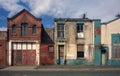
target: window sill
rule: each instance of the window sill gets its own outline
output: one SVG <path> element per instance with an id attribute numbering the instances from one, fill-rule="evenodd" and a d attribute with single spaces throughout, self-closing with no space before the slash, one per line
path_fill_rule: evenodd
<path id="1" fill-rule="evenodd" d="M 81 59 L 86 59 L 84 58 L 77 58 L 78 60 Z"/>
<path id="2" fill-rule="evenodd" d="M 32 33 L 32 35 L 36 35 L 36 33 Z"/>
<path id="3" fill-rule="evenodd" d="M 47 51 L 50 53 L 54 53 L 54 51 Z"/>
<path id="4" fill-rule="evenodd" d="M 75 39 L 86 39 L 84 38 L 78 38 L 78 37 Z"/>
<path id="5" fill-rule="evenodd" d="M 113 58 L 110 60 L 120 60 L 120 58 Z"/>
<path id="6" fill-rule="evenodd" d="M 12 33 L 12 36 L 16 36 L 17 34 L 16 33 Z"/>

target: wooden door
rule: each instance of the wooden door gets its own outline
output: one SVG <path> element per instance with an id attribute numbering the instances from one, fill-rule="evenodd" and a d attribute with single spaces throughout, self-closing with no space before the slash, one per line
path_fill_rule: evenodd
<path id="1" fill-rule="evenodd" d="M 14 54 L 14 65 L 22 65 L 22 51 L 20 50 L 16 50 L 18 51 L 13 51 L 17 54 Z"/>
<path id="2" fill-rule="evenodd" d="M 59 60 L 59 64 L 64 64 L 64 45 L 59 45 L 58 48 L 58 54 Z"/>

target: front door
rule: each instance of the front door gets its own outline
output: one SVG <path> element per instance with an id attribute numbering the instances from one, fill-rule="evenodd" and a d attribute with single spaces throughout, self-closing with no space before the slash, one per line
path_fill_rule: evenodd
<path id="1" fill-rule="evenodd" d="M 64 45 L 59 45 L 58 48 L 58 64 L 61 64 L 59 65 L 64 64 Z"/>

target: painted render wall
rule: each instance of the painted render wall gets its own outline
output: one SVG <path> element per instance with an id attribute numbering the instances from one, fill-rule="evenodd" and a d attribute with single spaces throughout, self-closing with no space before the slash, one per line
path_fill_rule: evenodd
<path id="1" fill-rule="evenodd" d="M 55 22 L 55 53 L 56 51 L 55 56 L 56 60 L 58 59 L 57 54 L 57 50 L 58 52 L 57 47 L 58 43 L 60 44 L 60 43 L 65 45 L 65 52 L 66 56 L 65 54 L 66 57 L 65 57 L 67 60 L 67 64 L 71 64 L 69 65 L 76 64 L 83 64 L 81 65 L 85 64 L 89 65 L 93 63 L 93 59 L 94 55 L 93 57 L 94 53 L 93 55 L 94 51 L 94 29 L 93 22 L 91 21 L 85 21 L 84 24 L 84 38 L 78 39 L 77 36 L 77 31 L 76 26 L 77 22 L 75 21 L 66 21 L 65 23 L 64 21 L 65 31 L 65 37 L 66 41 L 64 42 L 58 42 L 57 40 L 57 22 Z M 81 59 L 77 59 L 77 44 L 84 44 L 84 53 L 85 51 L 84 55 L 85 57 Z"/>
<path id="2" fill-rule="evenodd" d="M 112 59 L 112 48 L 111 44 L 112 46 L 112 41 L 110 40 L 112 40 L 111 36 L 112 34 L 116 34 L 120 33 L 120 18 L 118 19 L 117 19 L 111 22 L 106 24 L 102 24 L 101 33 L 102 33 L 101 38 L 101 44 L 103 44 L 109 48 L 108 53 L 108 65 L 120 65 L 120 59 L 115 60 L 117 59 Z"/>

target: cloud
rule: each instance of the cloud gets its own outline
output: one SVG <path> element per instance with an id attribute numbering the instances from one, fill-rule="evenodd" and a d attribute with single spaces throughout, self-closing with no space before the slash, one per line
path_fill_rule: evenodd
<path id="1" fill-rule="evenodd" d="M 1 26 L 0 31 L 7 31 L 7 28 L 6 27 L 2 27 Z"/>
<path id="2" fill-rule="evenodd" d="M 48 10 L 52 8 L 49 8 L 50 4 L 50 0 L 21 0 L 22 2 L 27 3 L 32 13 L 36 16 L 40 16 L 40 15 L 48 13 Z"/>
<path id="3" fill-rule="evenodd" d="M 14 15 L 17 12 L 24 8 L 29 8 L 29 11 L 34 15 L 38 17 L 40 17 L 42 15 L 49 15 L 49 16 L 65 18 L 65 17 L 70 18 L 77 18 L 75 17 L 79 18 L 82 17 L 83 13 L 87 13 L 87 16 L 90 18 L 98 18 L 103 20 L 101 21 L 107 21 L 115 17 L 115 13 L 116 15 L 119 11 L 120 13 L 120 8 L 119 6 L 120 0 L 0 0 L 0 6 L 6 10 L 10 12 L 9 15 L 10 16 Z M 21 4 L 18 3 L 21 2 L 27 5 L 27 7 L 26 7 Z"/>
<path id="4" fill-rule="evenodd" d="M 12 16 L 19 11 L 24 8 L 26 8 L 18 4 L 19 0 L 0 0 L 0 7 L 4 9 L 9 12 L 8 18 L 9 17 L 11 17 Z"/>

